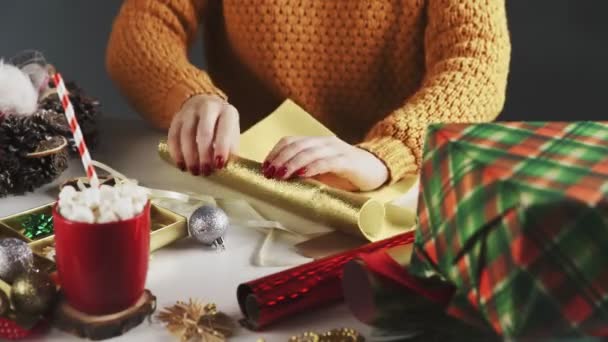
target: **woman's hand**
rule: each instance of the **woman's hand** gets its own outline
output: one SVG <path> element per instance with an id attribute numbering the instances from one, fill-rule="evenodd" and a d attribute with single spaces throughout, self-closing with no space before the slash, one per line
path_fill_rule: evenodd
<path id="1" fill-rule="evenodd" d="M 349 144 L 335 137 L 285 137 L 276 145 L 267 157 L 262 169 L 267 178 L 286 179 L 293 176 L 306 177 L 314 177 L 332 173 L 347 180 L 359 190 L 366 191 L 375 189 L 383 185 L 387 180 L 389 176 L 388 170 L 383 162 L 369 152 Z"/>
<path id="2" fill-rule="evenodd" d="M 168 133 L 168 145 L 171 156 L 179 168 L 185 172 L 187 168 L 194 176 L 202 173 L 207 176 L 211 174 L 214 169 L 220 169 L 224 167 L 230 154 L 237 151 L 240 134 L 239 115 L 235 107 L 227 103 L 219 97 L 212 95 L 196 95 L 187 100 L 173 119 Z"/>

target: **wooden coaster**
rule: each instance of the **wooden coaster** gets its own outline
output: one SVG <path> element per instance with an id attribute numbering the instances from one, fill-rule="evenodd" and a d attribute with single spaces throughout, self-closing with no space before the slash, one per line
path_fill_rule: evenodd
<path id="1" fill-rule="evenodd" d="M 98 316 L 89 315 L 78 311 L 69 305 L 65 299 L 60 299 L 53 317 L 53 326 L 61 330 L 82 338 L 87 338 L 91 340 L 102 340 L 120 336 L 143 322 L 145 318 L 150 316 L 156 310 L 156 297 L 148 290 L 145 291 L 141 298 L 131 307 L 121 312 L 113 314 Z"/>

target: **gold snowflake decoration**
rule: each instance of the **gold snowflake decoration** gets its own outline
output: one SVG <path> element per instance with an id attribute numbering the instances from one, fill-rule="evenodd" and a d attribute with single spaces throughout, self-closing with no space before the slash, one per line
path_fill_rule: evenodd
<path id="1" fill-rule="evenodd" d="M 172 333 L 180 337 L 180 340 L 184 342 L 221 342 L 226 341 L 228 337 L 232 335 L 235 329 L 235 325 L 231 318 L 223 313 L 218 312 L 215 304 L 203 304 L 199 301 L 190 299 L 188 303 L 179 301 L 171 307 L 166 308 L 157 315 L 158 319 L 165 324 L 166 328 Z"/>

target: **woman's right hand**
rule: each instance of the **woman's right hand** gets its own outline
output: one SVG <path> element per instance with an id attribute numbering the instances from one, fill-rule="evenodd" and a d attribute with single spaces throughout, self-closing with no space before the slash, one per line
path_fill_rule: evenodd
<path id="1" fill-rule="evenodd" d="M 209 175 L 216 169 L 220 169 L 224 167 L 231 153 L 236 153 L 240 134 L 239 115 L 236 108 L 215 95 L 195 95 L 187 100 L 173 119 L 168 134 L 168 144 L 170 153 L 177 166 L 183 171 L 189 170 L 193 175 Z"/>

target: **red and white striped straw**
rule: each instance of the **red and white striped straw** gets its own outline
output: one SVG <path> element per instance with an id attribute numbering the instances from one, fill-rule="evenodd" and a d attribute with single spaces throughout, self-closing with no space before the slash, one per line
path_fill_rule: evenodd
<path id="1" fill-rule="evenodd" d="M 80 155 L 81 159 L 89 180 L 91 187 L 95 188 L 99 187 L 99 181 L 94 166 L 93 166 L 91 157 L 87 147 L 81 130 L 75 115 L 74 109 L 69 99 L 68 93 L 63 80 L 59 73 L 55 73 L 53 79 L 65 113 L 68 122 Z"/>

